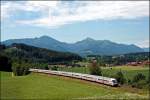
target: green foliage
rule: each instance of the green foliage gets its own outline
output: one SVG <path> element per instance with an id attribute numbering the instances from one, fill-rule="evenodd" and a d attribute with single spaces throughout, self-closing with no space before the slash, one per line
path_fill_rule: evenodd
<path id="1" fill-rule="evenodd" d="M 150 86 L 150 72 L 149 75 L 147 79 L 147 82 Z"/>
<path id="2" fill-rule="evenodd" d="M 4 50 L 6 47 L 6 46 L 0 43 L 0 51 Z"/>
<path id="3" fill-rule="evenodd" d="M 48 67 L 48 63 L 30 63 L 31 67 L 30 68 L 45 69 L 50 69 Z"/>
<path id="4" fill-rule="evenodd" d="M 53 66 L 52 65 L 51 70 L 56 70 L 57 71 L 58 70 L 58 66 Z"/>
<path id="5" fill-rule="evenodd" d="M 0 54 L 0 71 L 12 71 L 11 68 L 11 61 L 7 56 Z"/>
<path id="6" fill-rule="evenodd" d="M 146 80 L 146 76 L 141 73 L 139 73 L 133 77 L 132 83 L 132 87 L 140 88 L 140 89 L 145 87 L 146 86 L 148 81 Z"/>
<path id="7" fill-rule="evenodd" d="M 113 76 L 117 79 L 118 83 L 123 84 L 127 81 L 126 80 L 123 73 L 121 72 L 123 71 L 119 71 Z"/>
<path id="8" fill-rule="evenodd" d="M 44 70 L 49 70 L 48 66 L 43 67 L 46 69 Z"/>
<path id="9" fill-rule="evenodd" d="M 17 75 L 21 75 L 20 73 L 24 73 L 23 71 L 27 72 L 25 71 L 26 67 L 31 68 L 48 69 L 48 64 L 53 64 L 53 63 L 57 64 L 64 63 L 68 63 L 72 61 L 77 61 L 82 59 L 81 57 L 75 54 L 67 52 L 59 52 L 46 49 L 36 47 L 32 46 L 30 46 L 23 44 L 17 44 L 15 43 L 10 46 L 7 47 L 3 46 L 0 45 L 1 52 L 0 53 L 0 70 L 7 70 L 11 71 L 11 68 L 15 73 Z M 12 68 L 11 67 L 11 62 L 16 62 L 13 64 L 13 68 Z M 1 56 L 1 54 L 8 55 L 6 56 Z M 21 72 L 19 73 L 20 70 Z"/>
<path id="10" fill-rule="evenodd" d="M 140 62 L 145 61 L 149 59 L 149 52 L 142 52 L 138 53 L 131 53 L 122 55 L 114 56 L 107 56 L 93 55 L 88 55 L 87 58 L 93 58 L 93 57 L 98 61 L 101 66 L 105 65 L 106 64 L 117 65 L 121 65 L 125 64 L 129 62 Z"/>
<path id="11" fill-rule="evenodd" d="M 60 52 L 46 49 L 42 48 L 34 47 L 35 46 L 30 46 L 23 44 L 17 44 L 15 43 L 13 44 L 9 47 L 5 49 L 7 50 L 4 50 L 4 54 L 5 52 L 11 59 L 12 57 L 12 60 L 16 62 L 20 60 L 23 61 L 27 62 L 28 63 L 37 63 L 35 62 L 42 63 L 50 63 L 61 62 L 68 61 L 77 60 L 81 60 L 81 57 L 75 54 L 67 52 Z"/>
<path id="12" fill-rule="evenodd" d="M 141 80 L 145 80 L 146 77 L 144 77 L 146 76 L 141 73 L 139 73 L 133 77 L 133 83 L 136 82 L 140 81 Z"/>
<path id="13" fill-rule="evenodd" d="M 147 85 L 146 80 L 140 80 L 137 82 L 132 83 L 132 87 L 135 87 L 141 89 L 145 87 Z"/>
<path id="14" fill-rule="evenodd" d="M 98 61 L 99 66 L 107 67 L 106 66 L 106 65 L 102 59 L 100 60 L 99 58 Z"/>
<path id="15" fill-rule="evenodd" d="M 132 82 L 129 78 L 127 81 L 128 81 L 128 86 L 130 84 L 131 86 Z"/>
<path id="16" fill-rule="evenodd" d="M 21 64 L 17 63 L 13 63 L 13 65 L 12 70 L 15 76 L 21 76 L 29 74 L 29 70 L 30 64 L 24 63 L 19 63 Z"/>
<path id="17" fill-rule="evenodd" d="M 96 61 L 92 61 L 91 65 L 89 66 L 90 74 L 95 75 L 100 75 L 101 76 L 102 75 L 101 70 L 102 69 L 98 66 Z"/>

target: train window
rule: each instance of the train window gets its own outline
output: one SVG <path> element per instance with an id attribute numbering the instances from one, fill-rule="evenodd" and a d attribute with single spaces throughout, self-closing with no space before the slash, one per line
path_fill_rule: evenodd
<path id="1" fill-rule="evenodd" d="M 117 81 L 116 80 L 112 80 L 113 83 L 117 83 Z"/>

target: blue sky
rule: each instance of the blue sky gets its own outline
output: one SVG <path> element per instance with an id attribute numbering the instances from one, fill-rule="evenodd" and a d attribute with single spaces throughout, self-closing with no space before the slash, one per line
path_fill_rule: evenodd
<path id="1" fill-rule="evenodd" d="M 122 2 L 111 2 L 113 1 L 107 2 L 100 2 L 96 1 L 92 2 L 86 1 L 87 2 L 82 1 L 82 2 L 78 1 L 72 2 L 54 1 L 48 2 L 50 1 L 27 1 L 25 2 L 2 2 L 1 11 L 2 15 L 1 16 L 1 40 L 3 41 L 8 39 L 29 38 L 39 37 L 43 35 L 49 36 L 61 41 L 71 43 L 90 37 L 97 40 L 110 40 L 119 43 L 131 44 L 135 44 L 141 47 L 149 47 L 149 9 L 148 2 L 144 1 L 140 2 L 128 2 L 130 1 Z"/>

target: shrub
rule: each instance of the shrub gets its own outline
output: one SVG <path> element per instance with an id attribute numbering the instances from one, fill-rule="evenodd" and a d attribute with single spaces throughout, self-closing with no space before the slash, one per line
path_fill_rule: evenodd
<path id="1" fill-rule="evenodd" d="M 132 83 L 132 87 L 140 88 L 140 89 L 146 86 L 147 84 L 147 80 L 144 80 L 147 78 L 141 73 L 139 73 L 133 77 Z"/>
<path id="2" fill-rule="evenodd" d="M 13 64 L 12 70 L 15 76 L 20 76 L 29 74 L 29 64 L 25 64 L 24 62 L 24 64 L 14 63 Z"/>
<path id="3" fill-rule="evenodd" d="M 146 80 L 140 80 L 137 82 L 132 83 L 132 87 L 140 88 L 141 89 L 145 87 L 147 85 Z"/>
<path id="4" fill-rule="evenodd" d="M 98 66 L 96 61 L 92 61 L 90 68 L 89 66 L 90 74 L 95 75 L 102 75 L 101 70 L 102 69 Z"/>
<path id="5" fill-rule="evenodd" d="M 51 70 L 58 70 L 58 66 L 53 66 L 52 68 L 51 66 Z"/>
<path id="6" fill-rule="evenodd" d="M 129 78 L 128 80 L 128 84 L 132 84 L 132 82 Z"/>
<path id="7" fill-rule="evenodd" d="M 145 80 L 146 77 L 141 73 L 139 73 L 133 77 L 133 83 L 137 82 L 141 80 Z"/>
<path id="8" fill-rule="evenodd" d="M 10 59 L 6 56 L 0 54 L 0 71 L 10 71 L 8 72 L 12 71 L 11 68 L 11 63 Z"/>
<path id="9" fill-rule="evenodd" d="M 12 70 L 15 76 L 18 76 L 19 71 L 17 70 L 20 68 L 18 63 L 13 63 L 12 66 Z"/>
<path id="10" fill-rule="evenodd" d="M 49 70 L 49 67 L 47 66 L 45 66 L 45 70 Z"/>
<path id="11" fill-rule="evenodd" d="M 150 86 L 150 74 L 147 79 L 147 82 Z"/>
<path id="12" fill-rule="evenodd" d="M 119 84 L 123 84 L 127 81 L 126 80 L 122 72 L 120 71 L 118 72 L 114 75 L 114 76 L 118 82 Z"/>

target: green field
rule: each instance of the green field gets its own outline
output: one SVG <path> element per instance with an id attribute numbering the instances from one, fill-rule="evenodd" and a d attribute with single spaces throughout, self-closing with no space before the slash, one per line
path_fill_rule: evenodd
<path id="1" fill-rule="evenodd" d="M 64 77 L 49 75 L 42 74 L 36 73 L 32 73 L 26 76 L 14 76 L 13 78 L 10 72 L 1 72 L 1 90 L 0 99 L 12 99 L 10 100 L 17 99 L 45 99 L 56 100 L 60 99 L 60 100 L 83 99 L 105 99 L 130 99 L 134 98 L 141 99 L 148 99 L 148 91 L 145 91 L 133 88 L 134 89 L 131 89 L 127 87 L 113 87 L 101 85 L 97 83 L 94 83 L 81 80 Z"/>
<path id="2" fill-rule="evenodd" d="M 117 73 L 117 72 L 121 70 L 124 74 L 127 79 L 132 79 L 137 73 L 141 73 L 144 74 L 148 79 L 149 71 L 149 67 L 134 66 L 119 66 L 115 67 L 101 67 L 102 70 L 102 74 L 105 76 L 111 77 L 112 76 Z M 85 73 L 89 73 L 89 71 L 88 67 L 76 67 L 70 68 L 64 67 L 66 68 L 59 68 L 59 70 L 73 72 Z"/>

